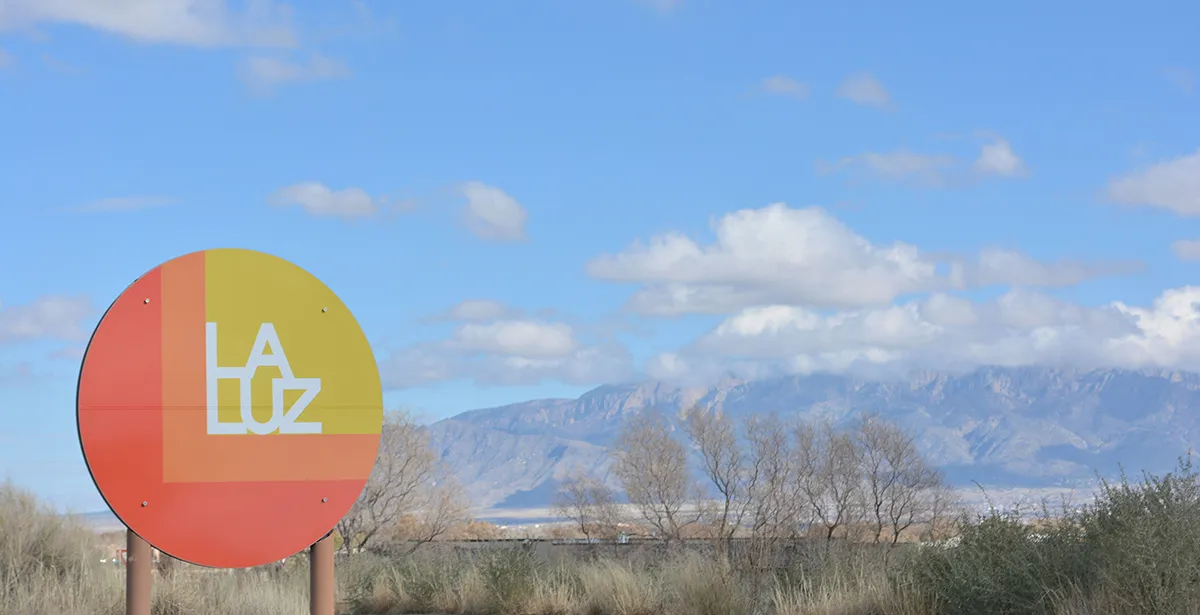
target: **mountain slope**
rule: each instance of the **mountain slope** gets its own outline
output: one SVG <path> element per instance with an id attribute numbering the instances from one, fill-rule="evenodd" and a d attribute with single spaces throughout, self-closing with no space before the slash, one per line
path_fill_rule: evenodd
<path id="1" fill-rule="evenodd" d="M 805 418 L 827 417 L 842 425 L 864 412 L 877 412 L 915 434 L 923 451 L 957 483 L 973 481 L 1000 486 L 1049 486 L 1116 473 L 1119 463 L 1131 471 L 1165 471 L 1200 440 L 1200 375 L 1185 372 L 991 367 L 964 374 L 925 372 L 901 381 L 871 381 L 832 375 L 797 376 L 750 382 L 729 382 L 710 388 L 680 388 L 660 383 L 599 387 L 575 400 L 551 399 L 467 412 L 431 425 L 434 445 L 455 469 L 477 505 L 498 508 L 545 507 L 561 478 L 576 467 L 604 473 L 608 464 L 608 450 L 624 417 L 647 409 L 676 415 L 695 404 L 719 408 L 737 418 L 761 412 Z"/>

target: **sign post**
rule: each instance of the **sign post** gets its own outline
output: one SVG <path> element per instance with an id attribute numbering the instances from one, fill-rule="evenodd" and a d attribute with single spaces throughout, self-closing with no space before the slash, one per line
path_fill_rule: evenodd
<path id="1" fill-rule="evenodd" d="M 151 546 L 131 530 L 127 530 L 126 565 L 126 615 L 150 615 L 152 602 L 151 597 L 151 569 Z"/>
<path id="2" fill-rule="evenodd" d="M 332 535 L 328 535 L 310 547 L 310 615 L 334 615 L 335 607 L 334 540 Z"/>
<path id="3" fill-rule="evenodd" d="M 354 317 L 333 292 L 306 271 L 277 257 L 249 250 L 217 249 L 192 253 L 164 263 L 141 276 L 114 301 L 93 333 L 82 363 L 77 399 L 78 434 L 91 477 L 111 510 L 128 527 L 127 614 L 146 615 L 150 611 L 150 546 L 178 559 L 208 567 L 241 568 L 268 564 L 310 547 L 313 613 L 332 614 L 334 606 L 331 530 L 359 496 L 375 462 L 383 420 L 382 392 L 377 366 L 370 345 Z"/>

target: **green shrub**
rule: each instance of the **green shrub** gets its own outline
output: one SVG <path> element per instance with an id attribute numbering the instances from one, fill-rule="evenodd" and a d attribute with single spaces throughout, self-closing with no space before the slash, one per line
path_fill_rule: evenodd
<path id="1" fill-rule="evenodd" d="M 1109 606 L 1123 613 L 1171 614 L 1195 613 L 1195 607 L 1200 601 L 1200 483 L 1189 459 L 1182 459 L 1176 471 L 1159 477 L 1144 473 L 1141 483 L 1132 483 L 1123 474 L 1118 484 L 1104 482 L 1097 502 L 1076 517 L 1087 559 L 1094 567 L 1092 574 L 1080 581 L 1084 592 L 1104 592 Z"/>
<path id="2" fill-rule="evenodd" d="M 995 513 L 962 522 L 960 542 L 954 549 L 926 548 L 909 562 L 909 573 L 923 592 L 936 598 L 943 615 L 973 615 L 977 613 L 1004 615 L 1098 612 L 1126 615 L 1182 615 L 1200 612 L 1200 496 L 1200 482 L 1188 459 L 1183 459 L 1175 472 L 1158 477 L 1147 474 L 1136 484 L 1123 475 L 1118 483 L 1103 481 L 1094 503 L 1075 511 L 1068 510 L 1036 531 L 1015 512 Z"/>

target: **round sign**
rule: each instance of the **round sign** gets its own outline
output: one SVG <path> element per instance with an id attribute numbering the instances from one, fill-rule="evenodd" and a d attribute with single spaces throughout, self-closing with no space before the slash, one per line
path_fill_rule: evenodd
<path id="1" fill-rule="evenodd" d="M 218 249 L 189 254 L 164 263 L 138 279 L 112 304 L 95 330 L 82 363 L 77 400 L 79 438 L 91 476 L 113 513 L 131 530 L 164 553 L 192 563 L 216 567 L 247 567 L 269 563 L 303 550 L 327 534 L 358 498 L 372 469 L 378 449 L 383 419 L 382 390 L 377 366 L 368 341 L 346 306 L 321 281 L 286 260 L 250 250 Z"/>

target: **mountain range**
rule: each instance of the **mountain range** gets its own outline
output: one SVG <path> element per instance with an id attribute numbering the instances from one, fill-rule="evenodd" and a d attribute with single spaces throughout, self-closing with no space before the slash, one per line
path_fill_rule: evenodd
<path id="1" fill-rule="evenodd" d="M 845 426 L 864 413 L 876 413 L 908 430 L 928 459 L 940 467 L 952 484 L 963 486 L 973 482 L 998 488 L 1054 488 L 1093 482 L 1096 476 L 1113 476 L 1122 468 L 1132 473 L 1169 471 L 1200 439 L 1200 374 L 1163 370 L 1073 369 L 984 367 L 967 373 L 921 372 L 902 380 L 878 381 L 838 375 L 800 375 L 754 381 L 729 380 L 708 388 L 680 387 L 658 382 L 600 386 L 575 399 L 545 399 L 465 412 L 430 425 L 431 442 L 467 488 L 475 506 L 495 510 L 545 508 L 563 478 L 575 469 L 606 473 L 614 440 L 624 418 L 642 411 L 657 411 L 676 418 L 693 406 L 717 408 L 735 418 L 768 413 L 804 419 L 826 418 Z"/>

